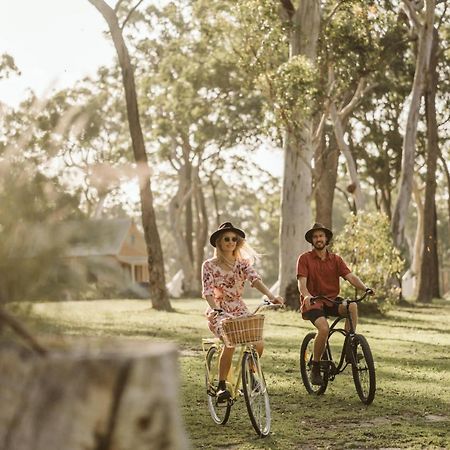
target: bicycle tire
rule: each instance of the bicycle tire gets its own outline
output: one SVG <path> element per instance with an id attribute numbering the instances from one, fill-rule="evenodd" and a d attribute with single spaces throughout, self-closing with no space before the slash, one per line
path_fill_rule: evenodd
<path id="1" fill-rule="evenodd" d="M 321 369 L 323 384 L 321 385 L 314 385 L 311 381 L 311 363 L 313 355 L 314 340 L 316 336 L 316 332 L 310 332 L 304 337 L 300 350 L 300 372 L 303 383 L 308 393 L 312 395 L 321 395 L 325 393 L 328 385 L 328 371 Z M 327 359 L 327 349 L 324 353 L 324 358 Z"/>
<path id="2" fill-rule="evenodd" d="M 268 392 L 261 366 L 260 367 L 259 358 L 254 350 L 251 352 L 245 352 L 242 359 L 242 382 L 244 397 L 248 413 L 252 424 L 257 434 L 261 437 L 265 437 L 270 433 L 271 419 L 271 412 Z"/>
<path id="3" fill-rule="evenodd" d="M 222 403 L 218 403 L 215 394 L 218 382 L 219 353 L 217 347 L 211 346 L 208 351 L 206 358 L 207 370 L 205 367 L 205 377 L 207 396 L 207 402 L 209 411 L 212 418 L 215 423 L 221 425 L 225 425 L 229 419 L 231 408 L 230 402 Z M 211 378 L 207 377 L 209 372 Z"/>
<path id="4" fill-rule="evenodd" d="M 364 335 L 356 334 L 353 340 L 353 350 L 351 358 L 353 379 L 359 397 L 362 402 L 367 405 L 371 404 L 374 400 L 376 388 L 376 379 L 374 361 L 370 347 Z"/>

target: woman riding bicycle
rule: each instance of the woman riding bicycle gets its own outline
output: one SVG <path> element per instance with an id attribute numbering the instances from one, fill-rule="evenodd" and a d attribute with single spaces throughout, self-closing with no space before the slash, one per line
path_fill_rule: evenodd
<path id="1" fill-rule="evenodd" d="M 214 257 L 205 261 L 202 266 L 202 294 L 209 306 L 205 313 L 208 320 L 208 325 L 213 334 L 220 338 L 222 334 L 222 321 L 227 318 L 251 315 L 242 298 L 242 294 L 246 280 L 274 303 L 285 303 L 281 296 L 274 296 L 264 284 L 258 274 L 253 267 L 257 254 L 246 242 L 244 231 L 235 227 L 229 222 L 224 222 L 210 237 L 210 244 L 215 248 Z M 225 401 L 231 396 L 226 387 L 226 379 L 231 365 L 234 347 L 224 347 L 219 364 L 219 382 L 217 394 L 219 401 Z M 260 356 L 263 350 L 263 342 L 255 346 Z M 228 314 L 219 314 L 221 310 Z"/>
<path id="2" fill-rule="evenodd" d="M 328 251 L 327 247 L 333 235 L 332 231 L 320 224 L 316 222 L 313 227 L 305 233 L 305 240 L 313 245 L 313 249 L 300 255 L 297 264 L 297 272 L 298 286 L 300 293 L 301 310 L 303 319 L 311 321 L 318 331 L 314 344 L 314 352 L 312 362 L 311 380 L 314 385 L 322 385 L 319 362 L 325 349 L 326 343 L 328 337 L 329 327 L 326 317 L 331 316 L 346 316 L 346 306 L 338 305 L 320 299 L 311 304 L 311 298 L 320 295 L 333 299 L 339 295 L 340 288 L 339 281 L 340 277 L 345 279 L 358 289 L 366 290 L 373 294 L 372 290 L 365 285 L 348 267 L 341 257 Z M 356 327 L 358 317 L 357 304 L 351 303 L 349 310 L 354 327 Z M 346 322 L 346 329 L 350 326 Z"/>

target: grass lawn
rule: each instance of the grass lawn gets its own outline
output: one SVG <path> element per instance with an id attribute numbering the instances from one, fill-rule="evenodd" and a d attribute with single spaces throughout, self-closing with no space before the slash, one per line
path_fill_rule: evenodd
<path id="1" fill-rule="evenodd" d="M 28 313 L 29 327 L 37 333 L 80 336 L 117 337 L 176 342 L 180 350 L 180 403 L 187 431 L 194 449 L 287 449 L 386 448 L 450 448 L 450 302 L 441 302 L 428 306 L 411 306 L 392 311 L 384 318 L 361 318 L 358 331 L 366 336 L 374 354 L 377 378 L 377 390 L 374 403 L 368 407 L 364 406 L 357 396 L 349 368 L 332 382 L 323 396 L 316 397 L 307 394 L 299 376 L 298 361 L 299 346 L 304 335 L 314 327 L 293 312 L 267 312 L 265 334 L 266 349 L 262 362 L 269 388 L 272 411 L 272 434 L 264 439 L 258 438 L 254 432 L 247 415 L 243 398 L 233 406 L 229 423 L 225 427 L 214 425 L 208 413 L 204 388 L 204 364 L 200 338 L 210 336 L 203 315 L 206 303 L 201 300 L 173 300 L 175 313 L 155 312 L 147 301 L 118 300 L 106 301 L 40 303 L 30 306 Z"/>

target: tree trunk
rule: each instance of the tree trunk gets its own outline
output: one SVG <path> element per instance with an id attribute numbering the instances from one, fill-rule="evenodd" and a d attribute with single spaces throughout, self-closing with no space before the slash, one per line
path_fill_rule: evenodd
<path id="1" fill-rule="evenodd" d="M 296 278 L 296 262 L 299 254 L 309 249 L 309 245 L 304 238 L 304 234 L 311 226 L 311 201 L 312 197 L 311 178 L 311 169 L 308 163 L 312 158 L 312 146 L 306 144 L 301 147 L 296 140 L 286 132 L 284 143 L 285 160 L 284 164 L 283 185 L 281 208 L 280 242 L 279 291 L 281 296 L 286 296 L 286 289 Z M 298 309 L 298 302 L 287 306 Z"/>
<path id="2" fill-rule="evenodd" d="M 192 262 L 194 262 L 193 237 L 193 222 L 192 199 L 192 195 L 189 195 L 186 200 L 185 217 L 185 238 L 188 254 Z M 189 157 L 190 153 L 190 147 L 186 144 L 183 149 L 184 159 L 185 172 L 186 186 L 186 192 L 189 191 L 192 193 L 193 189 L 192 174 L 192 164 Z"/>
<path id="3" fill-rule="evenodd" d="M 423 250 L 421 269 L 420 283 L 418 291 L 418 301 L 425 303 L 431 303 L 432 298 L 440 298 L 439 279 L 439 270 L 437 240 L 437 217 L 435 197 L 436 191 L 436 178 L 437 162 L 439 153 L 438 132 L 438 127 L 436 113 L 436 94 L 438 82 L 438 74 L 437 70 L 438 58 L 438 33 L 436 29 L 433 30 L 433 42 L 427 80 L 427 89 L 425 97 L 427 124 L 427 168 L 425 192 L 424 213 Z"/>
<path id="4" fill-rule="evenodd" d="M 322 143 L 317 147 L 315 155 L 315 188 L 314 193 L 316 208 L 316 221 L 332 229 L 332 217 L 334 197 L 334 193 L 336 185 L 339 153 L 335 137 L 332 133 L 330 137 L 328 145 L 322 139 Z"/>
<path id="5" fill-rule="evenodd" d="M 332 120 L 335 135 L 337 143 L 341 152 L 345 157 L 350 178 L 351 184 L 349 190 L 354 199 L 356 211 L 362 211 L 364 207 L 364 203 L 360 184 L 355 161 L 350 149 L 344 139 L 344 127 L 338 113 L 334 102 L 330 102 L 330 116 Z"/>
<path id="6" fill-rule="evenodd" d="M 429 62 L 431 48 L 435 11 L 435 0 L 426 0 L 426 21 L 422 24 L 416 16 L 415 10 L 408 11 L 415 17 L 414 27 L 416 27 L 419 41 L 414 78 L 412 89 L 405 134 L 403 141 L 402 152 L 402 165 L 399 186 L 399 194 L 395 205 L 392 223 L 392 230 L 394 242 L 397 248 L 401 250 L 405 250 L 405 228 L 407 216 L 412 190 L 412 183 L 414 172 L 415 146 L 421 99 L 424 89 L 425 75 Z M 404 0 L 406 6 L 409 10 L 411 6 L 408 1 Z"/>
<path id="7" fill-rule="evenodd" d="M 193 261 L 190 257 L 186 240 L 183 231 L 183 226 L 182 222 L 183 216 L 183 209 L 185 209 L 186 203 L 192 198 L 192 186 L 190 186 L 190 180 L 187 180 L 187 168 L 183 165 L 178 172 L 179 179 L 177 192 L 171 200 L 169 204 L 169 209 L 170 227 L 175 241 L 178 247 L 178 254 L 183 274 L 183 294 L 187 296 L 198 296 L 200 291 L 199 281 L 196 279 Z"/>
<path id="8" fill-rule="evenodd" d="M 281 207 L 280 240 L 279 289 L 280 295 L 285 296 L 286 289 L 290 283 L 295 282 L 296 276 L 296 261 L 300 253 L 305 251 L 310 247 L 304 239 L 304 233 L 311 225 L 312 176 L 311 169 L 311 163 L 313 155 L 312 132 L 312 118 L 306 118 L 300 128 L 304 130 L 300 138 L 289 131 L 284 132 L 284 165 Z M 288 9 L 287 13 L 293 23 L 290 38 L 289 58 L 299 55 L 305 55 L 315 64 L 317 53 L 317 47 L 320 24 L 320 0 L 311 0 L 309 1 L 301 1 L 299 6 L 296 10 Z M 292 305 L 296 310 L 299 304 Z"/>
<path id="9" fill-rule="evenodd" d="M 448 220 L 447 218 L 448 226 L 448 232 L 450 236 L 450 172 L 447 165 L 447 162 L 443 156 L 441 151 L 440 150 L 439 155 L 439 156 L 442 166 L 447 182 L 447 202 Z"/>
<path id="10" fill-rule="evenodd" d="M 203 190 L 197 167 L 194 173 L 194 193 L 196 212 L 196 242 L 195 263 L 194 265 L 196 278 L 201 286 L 201 267 L 204 260 L 205 252 L 205 247 L 208 237 L 208 217 Z"/>
<path id="11" fill-rule="evenodd" d="M 166 344 L 149 344 L 136 341 L 132 343 L 116 343 L 108 349 L 75 349 L 50 353 L 42 358 L 11 345 L 0 348 L 0 396 L 2 403 L 0 410 L 0 440 L 2 450 L 45 450 L 54 449 L 77 450 L 145 450 L 176 449 L 183 450 L 189 447 L 182 425 L 177 396 L 178 388 L 177 350 L 174 346 Z"/>
<path id="12" fill-rule="evenodd" d="M 131 64 L 130 58 L 115 11 L 103 0 L 89 0 L 103 16 L 108 25 L 117 53 L 121 70 L 126 102 L 127 114 L 134 156 L 137 166 L 137 170 L 139 179 L 142 221 L 147 250 L 149 275 L 149 289 L 153 307 L 158 310 L 172 311 L 165 283 L 164 263 L 161 242 L 156 223 L 156 218 L 153 203 L 150 172 L 140 121 L 133 68 Z"/>
<path id="13" fill-rule="evenodd" d="M 424 237 L 424 207 L 421 196 L 421 191 L 422 189 L 418 187 L 416 182 L 417 181 L 413 180 L 413 195 L 416 203 L 417 223 L 415 239 L 413 253 L 413 257 L 411 265 L 412 270 L 412 274 L 414 277 L 414 295 L 417 296 L 418 290 L 420 283 L 420 278 L 421 264 L 423 252 Z"/>

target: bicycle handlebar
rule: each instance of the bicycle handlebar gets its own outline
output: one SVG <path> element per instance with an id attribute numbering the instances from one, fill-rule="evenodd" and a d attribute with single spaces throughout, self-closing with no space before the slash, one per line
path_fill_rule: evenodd
<path id="1" fill-rule="evenodd" d="M 284 304 L 280 303 L 272 303 L 269 299 L 265 298 L 257 307 L 254 311 L 253 314 L 256 314 L 257 311 L 262 308 L 275 309 L 280 308 L 284 308 L 285 306 Z"/>
<path id="2" fill-rule="evenodd" d="M 339 297 L 339 296 L 334 299 L 329 298 L 323 295 L 319 295 L 311 297 L 310 298 L 312 304 L 316 300 L 323 299 L 331 302 L 338 305 L 343 304 L 344 306 L 348 304 L 349 303 L 358 303 L 365 299 L 367 295 L 371 295 L 373 294 L 373 290 L 369 288 L 367 288 L 363 296 L 359 298 L 354 299 L 346 298 Z"/>
<path id="3" fill-rule="evenodd" d="M 265 308 L 273 309 L 282 308 L 286 306 L 284 304 L 274 303 L 267 299 L 265 299 L 259 304 L 258 304 L 256 308 L 250 315 L 253 315 L 257 313 L 260 309 Z M 224 311 L 223 309 L 219 308 L 214 308 L 213 310 L 219 315 L 223 315 L 227 316 L 231 318 L 235 318 L 232 315 Z"/>

